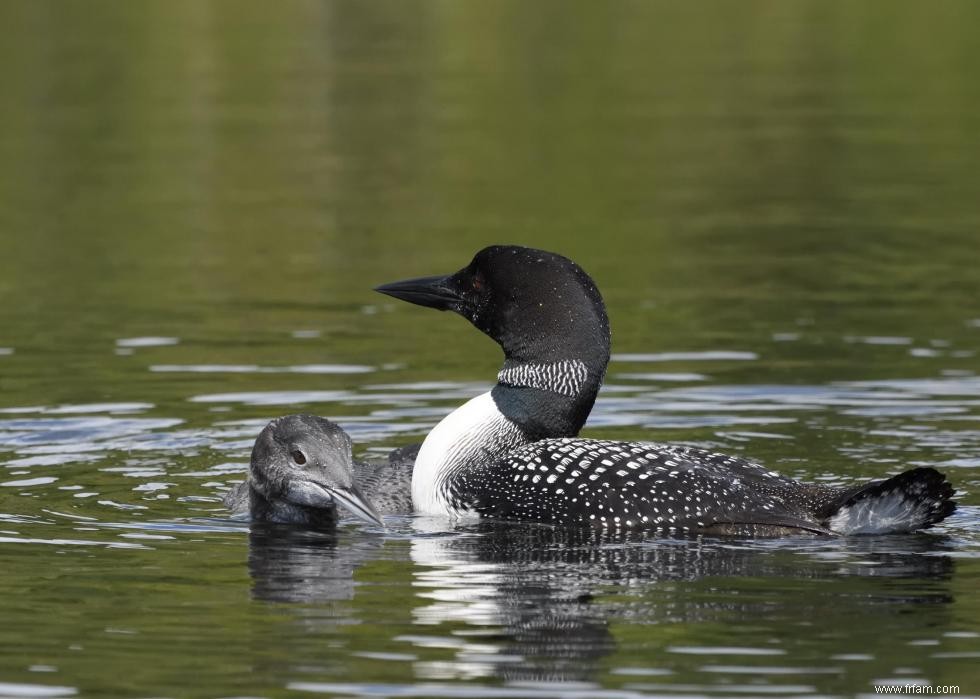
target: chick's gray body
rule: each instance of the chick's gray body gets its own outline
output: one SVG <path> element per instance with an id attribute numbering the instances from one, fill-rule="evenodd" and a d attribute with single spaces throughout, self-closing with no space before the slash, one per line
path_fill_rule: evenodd
<path id="1" fill-rule="evenodd" d="M 393 450 L 384 462 L 366 461 L 355 461 L 353 465 L 353 480 L 356 487 L 369 498 L 379 513 L 391 515 L 410 514 L 413 510 L 411 491 L 412 474 L 415 460 L 421 444 L 415 444 Z"/>

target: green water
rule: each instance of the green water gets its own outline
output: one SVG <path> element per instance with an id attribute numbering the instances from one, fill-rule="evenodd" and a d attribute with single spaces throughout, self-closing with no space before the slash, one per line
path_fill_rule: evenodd
<path id="1" fill-rule="evenodd" d="M 879 680 L 960 686 L 960 695 L 980 695 L 980 110 L 980 4 L 966 0 L 915 2 L 278 2 L 12 0 L 0 4 L 0 633 L 0 697 L 463 696 L 471 697 L 870 696 Z M 586 433 L 593 436 L 686 442 L 750 456 L 795 477 L 847 483 L 922 464 L 942 468 L 960 491 L 960 512 L 931 533 L 835 542 L 593 537 L 532 527 L 466 526 L 395 517 L 386 532 L 346 525 L 335 537 L 255 528 L 227 519 L 218 498 L 245 470 L 251 442 L 268 418 L 298 410 L 333 416 L 352 434 L 361 455 L 420 440 L 441 416 L 491 383 L 501 359 L 496 346 L 457 318 L 399 304 L 370 290 L 380 282 L 457 270 L 482 246 L 502 241 L 556 250 L 576 260 L 597 280 L 609 307 L 615 357 Z"/>

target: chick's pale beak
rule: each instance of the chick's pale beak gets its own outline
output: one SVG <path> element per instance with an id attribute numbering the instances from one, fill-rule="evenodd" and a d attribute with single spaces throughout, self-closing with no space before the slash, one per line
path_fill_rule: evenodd
<path id="1" fill-rule="evenodd" d="M 337 503 L 364 521 L 384 527 L 381 517 L 371 503 L 354 485 L 347 487 L 324 487 L 333 497 Z"/>

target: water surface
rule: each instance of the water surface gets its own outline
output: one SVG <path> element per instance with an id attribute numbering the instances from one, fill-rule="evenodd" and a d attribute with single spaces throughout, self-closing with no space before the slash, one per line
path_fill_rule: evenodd
<path id="1" fill-rule="evenodd" d="M 881 682 L 960 686 L 960 695 L 980 695 L 980 265 L 979 5 L 970 2 L 861 4 L 843 2 L 623 3 L 291 2 L 281 3 L 99 0 L 0 4 L 0 620 L 0 696 L 130 697 L 698 697 L 871 695 Z M 303 410 L 339 420 L 367 457 L 419 440 L 445 413 L 490 386 L 500 360 L 498 349 L 459 318 L 398 304 L 369 290 L 382 281 L 457 270 L 482 246 L 500 241 L 534 245 L 571 255 L 595 277 L 609 305 L 615 358 L 585 433 L 595 437 L 683 442 L 751 457 L 792 476 L 833 484 L 852 483 L 917 466 L 941 467 L 960 491 L 961 510 L 939 528 L 909 536 L 762 540 L 603 534 L 525 526 L 391 518 L 385 531 L 351 523 L 330 534 L 249 525 L 227 518 L 219 495 L 243 475 L 252 441 L 267 419 Z"/>

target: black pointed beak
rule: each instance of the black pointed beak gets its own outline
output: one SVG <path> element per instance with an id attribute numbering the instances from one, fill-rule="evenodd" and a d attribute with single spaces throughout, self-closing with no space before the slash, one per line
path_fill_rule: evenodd
<path id="1" fill-rule="evenodd" d="M 465 301 L 453 286 L 451 276 L 432 276 L 394 282 L 376 287 L 375 291 L 418 305 L 443 310 L 459 311 Z"/>

